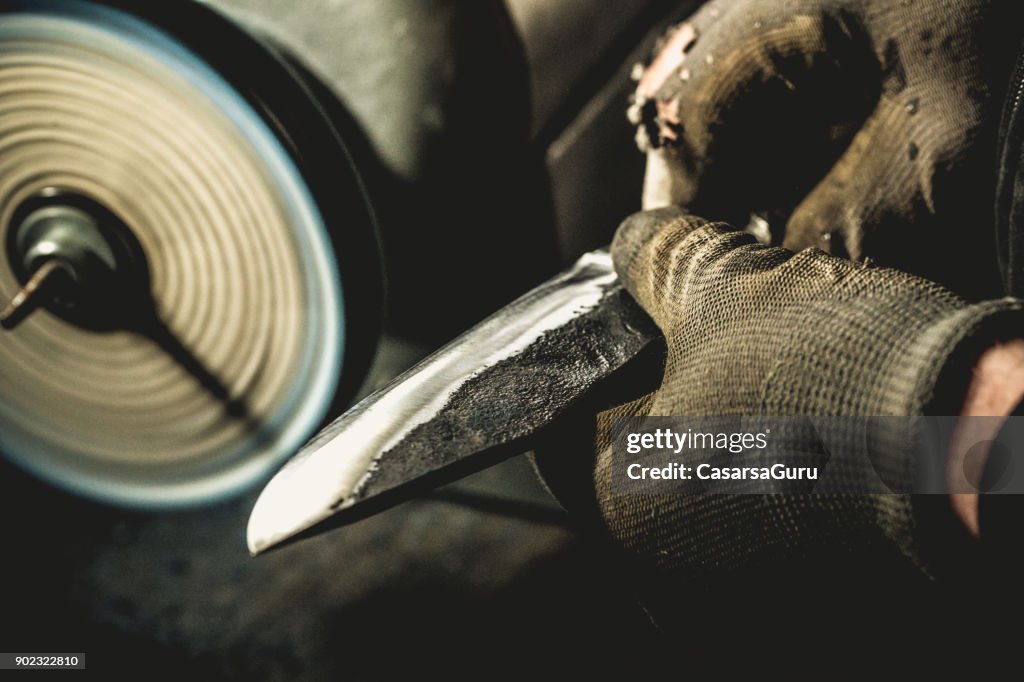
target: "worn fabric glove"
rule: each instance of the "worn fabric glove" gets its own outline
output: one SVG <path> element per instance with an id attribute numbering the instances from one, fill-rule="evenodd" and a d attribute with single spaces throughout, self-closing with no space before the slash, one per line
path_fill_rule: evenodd
<path id="1" fill-rule="evenodd" d="M 656 567 L 698 573 L 787 560 L 824 551 L 883 547 L 901 554 L 928 571 L 934 559 L 922 542 L 922 516 L 909 495 L 822 496 L 617 493 L 612 484 L 614 457 L 607 441 L 608 422 L 614 415 L 687 416 L 720 415 L 893 416 L 958 414 L 973 362 L 982 347 L 1024 330 L 1020 304 L 1012 298 L 971 305 L 936 284 L 899 271 L 858 263 L 809 248 L 799 253 L 759 244 L 748 234 L 669 208 L 638 214 L 620 226 L 611 250 L 624 286 L 650 314 L 666 337 L 668 348 L 662 387 L 649 396 L 599 416 L 596 457 L 592 447 L 550 449 L 538 456 L 538 466 L 554 492 L 571 511 L 590 516 L 619 544 Z M 899 476 L 913 477 L 915 464 L 907 451 L 886 452 L 885 468 Z"/>
<path id="2" fill-rule="evenodd" d="M 811 245 L 856 259 L 867 258 L 930 278 L 972 298 L 1001 294 L 995 262 L 993 216 L 996 134 L 1008 80 L 1024 25 L 1017 16 L 1018 3 L 989 0 L 714 0 L 705 4 L 692 20 L 672 32 L 639 83 L 631 112 L 641 148 L 649 152 L 645 208 L 681 204 L 700 214 L 729 219 L 742 227 L 752 212 L 767 217 L 773 228 L 786 226 L 776 242 L 797 250 Z"/>

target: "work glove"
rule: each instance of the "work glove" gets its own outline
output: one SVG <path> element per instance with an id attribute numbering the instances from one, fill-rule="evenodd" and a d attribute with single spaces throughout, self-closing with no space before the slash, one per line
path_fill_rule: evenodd
<path id="1" fill-rule="evenodd" d="M 705 4 L 692 20 L 671 32 L 639 82 L 630 115 L 638 127 L 638 144 L 649 154 L 644 208 L 676 205 L 744 227 L 751 213 L 766 218 L 775 231 L 774 241 L 795 250 L 811 246 L 856 259 L 869 258 L 937 281 L 970 298 L 1001 294 L 995 257 L 993 212 L 997 133 L 1001 109 L 1024 23 L 1017 18 L 1018 3 L 995 0 L 714 0 Z"/>
<path id="2" fill-rule="evenodd" d="M 639 81 L 630 115 L 648 160 L 644 207 L 678 207 L 745 226 L 753 214 L 766 218 L 781 249 L 759 246 L 751 236 L 671 208 L 636 215 L 619 229 L 612 252 L 623 283 L 666 334 L 668 353 L 660 390 L 602 414 L 591 437 L 541 449 L 536 462 L 549 487 L 567 507 L 647 565 L 691 574 L 783 562 L 834 550 L 860 552 L 869 546 L 900 555 L 927 572 L 940 571 L 942 546 L 927 539 L 959 527 L 936 511 L 935 500 L 897 494 L 841 497 L 616 493 L 610 431 L 616 415 L 747 415 L 860 416 L 958 414 L 970 368 L 981 347 L 1020 332 L 1019 305 L 1010 299 L 972 305 L 966 301 L 1000 294 L 993 222 L 996 135 L 1021 28 L 1012 4 L 990 0 L 919 0 L 910 3 L 857 0 L 714 0 L 668 35 Z M 909 450 L 876 453 L 898 489 L 916 474 Z"/>
<path id="3" fill-rule="evenodd" d="M 591 442 L 548 447 L 537 454 L 537 465 L 554 493 L 573 512 L 604 530 L 617 545 L 656 568 L 698 574 L 782 561 L 828 551 L 860 551 L 870 546 L 901 555 L 921 569 L 932 572 L 935 556 L 923 537 L 932 533 L 915 497 L 902 494 L 826 496 L 690 494 L 679 492 L 621 491 L 612 480 L 622 480 L 623 452 L 614 453 L 609 434 L 613 418 L 620 415 L 663 416 L 745 415 L 864 416 L 958 415 L 974 362 L 982 349 L 1022 331 L 1021 305 L 1013 298 L 970 304 L 939 285 L 903 272 L 832 256 L 814 248 L 798 252 L 759 244 L 752 236 L 721 223 L 711 223 L 672 207 L 638 214 L 619 227 L 611 250 L 621 282 L 663 331 L 667 344 L 663 381 L 656 392 L 598 416 L 596 456 Z M 897 490 L 910 490 L 916 466 L 908 449 L 875 452 L 875 465 L 886 472 Z"/>

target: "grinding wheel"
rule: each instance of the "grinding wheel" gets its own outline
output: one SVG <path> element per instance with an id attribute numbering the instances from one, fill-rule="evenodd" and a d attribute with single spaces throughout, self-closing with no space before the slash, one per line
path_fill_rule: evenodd
<path id="1" fill-rule="evenodd" d="M 192 2 L 130 3 L 47 0 L 0 3 L 0 241 L 7 253 L 0 261 L 0 295 L 18 308 L 0 338 L 0 448 L 10 460 L 52 483 L 107 502 L 154 507 L 210 501 L 235 492 L 267 475 L 353 394 L 365 370 L 376 339 L 381 303 L 379 258 L 370 211 L 340 136 L 302 79 L 277 54 L 217 14 Z"/>

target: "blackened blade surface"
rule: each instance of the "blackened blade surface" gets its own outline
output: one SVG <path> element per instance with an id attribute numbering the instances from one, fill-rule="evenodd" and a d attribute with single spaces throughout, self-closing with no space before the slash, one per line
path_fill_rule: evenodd
<path id="1" fill-rule="evenodd" d="M 648 317 L 619 285 L 607 250 L 586 254 L 571 268 L 496 313 L 349 410 L 320 433 L 273 478 L 258 499 L 247 527 L 249 548 L 255 554 L 292 538 L 359 518 L 410 498 L 430 487 L 446 483 L 531 448 L 530 439 L 603 380 L 632 359 L 660 335 Z"/>

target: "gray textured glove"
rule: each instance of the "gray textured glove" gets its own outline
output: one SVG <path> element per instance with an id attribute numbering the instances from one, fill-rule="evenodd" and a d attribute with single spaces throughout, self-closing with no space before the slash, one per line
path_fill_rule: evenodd
<path id="1" fill-rule="evenodd" d="M 764 213 L 786 230 L 781 243 L 795 251 L 810 245 L 858 259 L 866 257 L 937 281 L 968 297 L 999 295 L 995 264 L 993 216 L 996 134 L 1005 91 L 1023 28 L 1017 3 L 994 0 L 727 0 L 712 0 L 669 39 L 639 84 L 632 113 L 642 147 L 649 152 L 645 208 L 682 204 L 703 215 L 742 220 L 751 212 Z"/>
<path id="2" fill-rule="evenodd" d="M 669 416 L 716 415 L 901 416 L 923 414 L 958 414 L 971 368 L 980 348 L 1023 329 L 1020 304 L 1012 298 L 971 305 L 938 285 L 901 272 L 852 262 L 812 248 L 798 253 L 757 244 L 751 236 L 673 209 L 663 209 L 636 215 L 620 227 L 611 249 L 623 284 L 651 315 L 667 337 L 668 352 L 662 388 L 643 399 L 599 416 L 597 457 L 549 450 L 538 457 L 538 467 L 567 507 L 593 513 L 619 544 L 660 567 L 694 571 L 728 568 L 808 554 L 838 545 L 859 548 L 884 545 L 899 551 L 926 569 L 929 561 L 919 545 L 920 520 L 911 497 L 906 495 L 846 496 L 615 494 L 611 482 L 612 452 L 605 439 L 609 417 L 626 413 Z M 892 452 L 884 466 L 898 475 L 911 477 L 915 464 L 906 452 Z"/>

